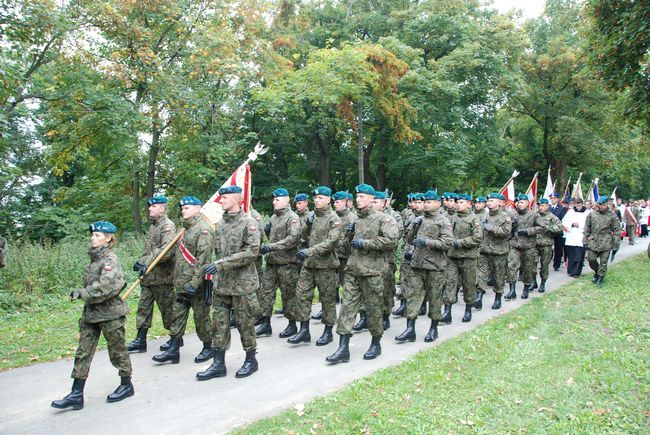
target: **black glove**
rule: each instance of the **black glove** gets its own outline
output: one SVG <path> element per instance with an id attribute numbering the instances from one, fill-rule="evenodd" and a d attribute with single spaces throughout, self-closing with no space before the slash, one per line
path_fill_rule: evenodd
<path id="1" fill-rule="evenodd" d="M 415 218 L 414 222 L 414 226 L 418 226 L 418 227 L 422 224 L 423 218 L 422 216 L 419 216 Z"/>
<path id="2" fill-rule="evenodd" d="M 458 240 L 453 240 L 452 243 L 453 248 L 457 248 L 456 249 L 460 248 L 460 244 Z"/>
<path id="3" fill-rule="evenodd" d="M 308 249 L 303 249 L 299 251 L 296 256 L 300 261 L 304 261 L 309 255 Z"/>
<path id="4" fill-rule="evenodd" d="M 364 246 L 364 240 L 362 239 L 355 239 L 351 241 L 351 247 L 357 249 L 361 250 Z"/>
<path id="5" fill-rule="evenodd" d="M 412 260 L 413 256 L 413 251 L 406 251 L 404 256 L 405 260 L 410 261 Z"/>
<path id="6" fill-rule="evenodd" d="M 73 289 L 70 293 L 70 300 L 75 300 L 80 298 L 81 290 L 82 289 Z"/>
<path id="7" fill-rule="evenodd" d="M 272 251 L 272 250 L 270 246 L 271 245 L 265 244 L 260 248 L 260 253 L 261 255 L 265 255 Z"/>
<path id="8" fill-rule="evenodd" d="M 346 226 L 346 232 L 349 233 L 354 233 L 355 231 L 355 223 L 348 223 Z"/>
<path id="9" fill-rule="evenodd" d="M 264 227 L 264 231 L 268 238 L 270 236 L 271 228 L 271 224 L 269 221 Z"/>
<path id="10" fill-rule="evenodd" d="M 191 284 L 187 284 L 185 288 L 186 293 L 187 293 L 191 296 L 195 296 L 197 293 L 197 289 L 192 286 Z"/>
<path id="11" fill-rule="evenodd" d="M 311 227 L 314 221 L 315 217 L 315 213 L 312 211 L 308 213 L 306 221 L 307 226 Z"/>
<path id="12" fill-rule="evenodd" d="M 417 247 L 425 247 L 426 245 L 426 239 L 424 238 L 417 238 L 413 240 L 413 245 Z"/>
<path id="13" fill-rule="evenodd" d="M 203 272 L 207 274 L 215 274 L 217 273 L 217 269 L 216 264 L 212 263 L 209 263 L 205 265 L 203 269 Z"/>
<path id="14" fill-rule="evenodd" d="M 521 236 L 528 236 L 528 232 L 527 229 L 519 229 L 517 232 L 518 235 Z"/>
<path id="15" fill-rule="evenodd" d="M 139 261 L 138 261 L 134 264 L 133 269 L 133 271 L 138 272 L 140 277 L 144 276 L 146 272 L 148 267 L 146 264 L 142 263 Z"/>

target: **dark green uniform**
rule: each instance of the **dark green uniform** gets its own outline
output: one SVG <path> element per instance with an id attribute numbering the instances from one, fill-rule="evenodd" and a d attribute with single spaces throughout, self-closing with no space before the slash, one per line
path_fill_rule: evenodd
<path id="1" fill-rule="evenodd" d="M 295 211 L 298 216 L 301 224 L 301 232 L 302 230 L 300 244 L 299 249 L 307 248 L 307 226 L 306 222 L 310 212 L 311 211 L 307 208 L 302 211 Z"/>
<path id="2" fill-rule="evenodd" d="M 335 211 L 340 218 L 342 227 L 341 236 L 335 251 L 336 255 L 339 260 L 340 264 L 338 268 L 338 280 L 339 286 L 343 287 L 345 274 L 344 271 L 351 251 L 349 238 L 346 229 L 349 224 L 354 223 L 356 219 L 356 215 L 352 213 L 350 209 L 345 209 L 342 211 Z"/>
<path id="3" fill-rule="evenodd" d="M 555 236 L 563 232 L 562 224 L 558 217 L 549 211 L 545 213 L 538 212 L 540 219 L 540 223 L 543 229 L 544 230 L 537 235 L 536 244 L 537 255 L 539 259 L 539 273 L 541 280 L 546 281 L 549 275 L 549 266 L 552 259 L 555 240 Z"/>
<path id="4" fill-rule="evenodd" d="M 519 273 L 525 286 L 530 286 L 533 282 L 535 274 L 535 246 L 537 234 L 543 231 L 541 224 L 541 218 L 528 208 L 522 211 L 518 209 L 516 215 L 518 223 L 512 239 L 510 241 L 510 250 L 508 258 L 508 282 L 512 284 L 516 282 Z M 518 233 L 526 231 L 524 235 Z"/>
<path id="5" fill-rule="evenodd" d="M 110 361 L 114 367 L 118 368 L 120 378 L 126 378 L 131 376 L 132 370 L 130 359 L 126 349 L 125 340 L 125 322 L 129 311 L 126 303 L 121 299 L 120 293 L 126 285 L 123 271 L 120 263 L 114 252 L 106 246 L 91 248 L 89 254 L 91 260 L 84 273 L 84 288 L 79 290 L 80 297 L 84 302 L 84 309 L 79 323 L 80 331 L 79 344 L 75 356 L 72 378 L 79 379 L 86 379 L 101 333 L 105 337 L 107 344 Z"/>
<path id="6" fill-rule="evenodd" d="M 443 291 L 442 302 L 446 305 L 453 305 L 456 301 L 456 297 L 458 288 L 454 284 L 451 280 L 451 263 L 447 262 L 447 268 L 445 271 L 445 282 L 443 286 Z M 443 207 L 440 212 L 442 215 L 447 217 L 451 223 L 457 212 L 455 208 Z"/>
<path id="7" fill-rule="evenodd" d="M 589 265 L 596 275 L 602 279 L 607 275 L 607 266 L 609 259 L 610 253 L 614 243 L 614 238 L 620 234 L 618 221 L 610 210 L 599 211 L 593 211 L 587 216 L 584 231 L 583 245 L 587 248 L 586 257 Z"/>
<path id="8" fill-rule="evenodd" d="M 403 257 L 400 264 L 400 291 L 397 297 L 401 300 L 405 300 L 406 296 L 410 291 L 412 273 L 411 260 Z M 417 217 L 424 214 L 421 212 L 407 209 L 406 217 L 404 221 L 403 252 L 405 253 L 413 251 L 413 246 L 408 243 L 408 234 L 414 224 Z"/>
<path id="9" fill-rule="evenodd" d="M 488 269 L 488 273 L 483 275 L 479 284 L 479 288 L 487 289 L 487 278 L 488 274 L 492 274 L 495 284 L 493 289 L 495 293 L 502 295 L 508 268 L 509 239 L 512 232 L 512 221 L 510 216 L 506 211 L 499 209 L 489 210 L 482 221 L 483 235 L 483 239 L 480 249 L 480 254 Z"/>
<path id="10" fill-rule="evenodd" d="M 476 283 L 477 261 L 479 254 L 479 248 L 483 238 L 483 234 L 480 222 L 471 209 L 464 212 L 457 212 L 452 218 L 451 225 L 452 223 L 454 241 L 459 247 L 452 247 L 448 255 L 447 279 L 446 280 L 448 285 L 455 289 L 460 284 L 463 289 L 463 297 L 465 304 L 470 304 L 474 303 L 476 288 Z"/>
<path id="11" fill-rule="evenodd" d="M 250 216 L 255 219 L 257 223 L 257 227 L 259 231 L 260 240 L 263 240 L 264 236 L 263 230 L 264 226 L 264 220 L 261 214 L 251 207 L 250 212 Z M 258 279 L 262 277 L 263 257 L 262 255 L 258 255 L 255 262 L 256 267 L 258 275 Z"/>

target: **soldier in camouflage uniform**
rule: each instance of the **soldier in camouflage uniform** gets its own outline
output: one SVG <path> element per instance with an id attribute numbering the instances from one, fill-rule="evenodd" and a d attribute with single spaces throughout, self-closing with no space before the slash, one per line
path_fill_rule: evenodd
<path id="1" fill-rule="evenodd" d="M 479 254 L 477 261 L 477 289 L 474 304 L 474 308 L 478 310 L 482 309 L 482 298 L 488 286 L 487 284 L 489 275 L 489 269 L 484 257 Z M 475 215 L 480 222 L 484 221 L 488 211 L 486 207 L 487 200 L 486 197 L 479 196 L 475 198 L 473 207 Z"/>
<path id="2" fill-rule="evenodd" d="M 295 335 L 297 331 L 295 317 L 296 287 L 301 265 L 296 258 L 301 235 L 300 221 L 296 213 L 292 211 L 289 205 L 290 200 L 288 190 L 281 188 L 272 191 L 274 213 L 264 229 L 268 237 L 269 243 L 262 245 L 260 252 L 266 256 L 266 267 L 263 272 L 263 276 L 258 297 L 260 303 L 262 319 L 256 330 L 256 336 L 268 336 L 272 334 L 270 319 L 276 294 L 276 288 L 280 288 L 284 314 L 289 323 L 286 329 L 280 333 L 280 339 Z"/>
<path id="3" fill-rule="evenodd" d="M 230 347 L 231 336 L 230 329 L 231 312 L 235 312 L 236 324 L 246 356 L 244 363 L 236 373 L 237 378 L 247 377 L 257 371 L 255 322 L 261 311 L 257 296 L 260 281 L 255 264 L 260 248 L 261 239 L 257 221 L 242 210 L 242 189 L 238 186 L 228 186 L 219 189 L 220 201 L 224 210 L 223 219 L 217 223 L 215 230 L 215 253 L 216 261 L 205 266 L 203 271 L 214 276 L 214 295 L 213 336 L 212 345 L 214 357 L 213 362 L 207 370 L 197 373 L 197 380 L 204 380 L 226 376 L 225 353 Z"/>
<path id="4" fill-rule="evenodd" d="M 334 208 L 341 221 L 342 227 L 341 236 L 335 251 L 340 263 L 338 270 L 338 285 L 343 289 L 345 272 L 344 271 L 351 252 L 350 241 L 346 229 L 352 226 L 356 219 L 356 215 L 349 209 L 347 199 L 349 193 L 340 191 L 335 193 L 332 197 L 334 201 Z"/>
<path id="5" fill-rule="evenodd" d="M 210 313 L 210 307 L 212 294 L 212 283 L 207 281 L 202 266 L 211 260 L 214 243 L 214 233 L 207 221 L 203 219 L 201 212 L 201 201 L 195 197 L 187 196 L 182 198 L 179 203 L 183 220 L 184 234 L 177 243 L 175 255 L 174 274 L 174 288 L 176 293 L 172 311 L 172 323 L 170 331 L 171 340 L 167 349 L 161 354 L 157 355 L 152 358 L 155 362 L 161 363 L 169 361 L 175 364 L 179 362 L 180 356 L 179 349 L 186 327 L 190 309 L 192 309 L 197 335 L 204 345 L 201 351 L 195 358 L 195 363 L 203 363 L 212 357 L 212 339 Z"/>
<path id="6" fill-rule="evenodd" d="M 383 325 L 384 331 L 390 327 L 390 315 L 394 307 L 395 287 L 395 272 L 397 271 L 396 258 L 397 244 L 396 248 L 388 258 L 388 266 L 384 278 L 384 289 L 383 298 L 384 302 L 383 319 Z M 390 207 L 390 199 L 386 192 L 376 192 L 373 206 L 376 210 L 389 216 L 393 219 L 398 235 L 398 244 L 403 235 L 403 225 L 401 215 Z"/>
<path id="7" fill-rule="evenodd" d="M 373 359 L 381 354 L 381 338 L 383 334 L 382 316 L 383 310 L 383 286 L 385 271 L 388 264 L 388 257 L 392 255 L 397 243 L 398 237 L 397 229 L 392 218 L 375 210 L 372 205 L 375 192 L 374 188 L 366 184 L 356 186 L 358 218 L 350 235 L 352 251 L 346 269 L 343 303 L 336 331 L 340 336 L 339 348 L 325 360 L 332 364 L 349 361 L 349 342 L 355 318 L 361 304 L 365 304 L 368 317 L 368 328 L 372 336 L 371 344 L 363 359 Z"/>
<path id="8" fill-rule="evenodd" d="M 602 288 L 604 278 L 607 272 L 607 266 L 613 244 L 615 238 L 619 237 L 620 232 L 618 222 L 615 216 L 608 210 L 607 203 L 607 196 L 601 196 L 598 200 L 598 211 L 593 211 L 587 216 L 584 230 L 583 245 L 587 248 L 586 258 L 590 266 L 595 273 L 594 277 L 592 281 Z"/>
<path id="9" fill-rule="evenodd" d="M 540 293 L 545 292 L 545 285 L 548 278 L 550 261 L 552 261 L 556 234 L 562 233 L 563 229 L 561 221 L 554 214 L 549 211 L 549 202 L 547 198 L 543 198 L 538 201 L 538 214 L 541 219 L 541 225 L 544 230 L 537 235 L 536 246 L 537 254 L 539 258 L 540 268 L 539 272 L 541 281 L 539 288 Z"/>
<path id="10" fill-rule="evenodd" d="M 527 299 L 529 293 L 532 289 L 535 272 L 535 246 L 537 235 L 543 231 L 541 224 L 541 219 L 537 214 L 530 210 L 530 203 L 526 194 L 519 194 L 516 198 L 515 202 L 516 212 L 516 220 L 513 226 L 513 236 L 510 242 L 510 250 L 508 260 L 508 281 L 510 285 L 509 293 L 505 297 L 506 300 L 516 299 L 516 282 L 519 273 L 524 284 L 521 299 Z"/>
<path id="11" fill-rule="evenodd" d="M 257 223 L 259 231 L 260 240 L 263 240 L 264 236 L 263 230 L 265 225 L 264 220 L 261 214 L 251 205 L 250 211 L 250 215 Z M 259 279 L 262 277 L 263 255 L 259 254 L 256 259 L 255 264 Z"/>
<path id="12" fill-rule="evenodd" d="M 99 221 L 90 225 L 91 239 L 91 247 L 89 251 L 90 263 L 85 270 L 83 279 L 85 287 L 73 290 L 70 294 L 71 300 L 82 299 L 85 305 L 79 324 L 79 345 L 76 352 L 72 374 L 73 384 L 71 393 L 60 400 L 52 401 L 51 406 L 58 409 L 72 408 L 76 410 L 82 409 L 84 405 L 83 391 L 93 357 L 101 334 L 106 338 L 110 361 L 114 367 L 118 368 L 121 382 L 115 391 L 107 397 L 107 402 L 117 402 L 134 395 L 134 390 L 131 380 L 132 369 L 130 359 L 125 344 L 125 324 L 129 306 L 119 296 L 126 284 L 124 274 L 120 263 L 112 248 L 115 244 L 116 227 L 111 222 Z"/>
<path id="13" fill-rule="evenodd" d="M 396 295 L 400 303 L 400 305 L 391 313 L 396 316 L 403 316 L 406 309 L 406 299 L 404 296 L 404 286 L 409 284 L 406 283 L 408 273 L 410 273 L 410 262 L 408 262 L 402 258 L 400 265 L 400 269 L 399 290 Z M 415 197 L 416 193 L 409 193 L 407 196 L 407 206 L 401 213 L 403 225 L 402 239 L 403 253 L 407 251 L 406 233 L 409 227 L 416 216 L 415 213 L 416 204 Z"/>
<path id="14" fill-rule="evenodd" d="M 337 283 L 339 262 L 335 254 L 335 250 L 341 237 L 342 228 L 340 219 L 330 206 L 332 192 L 330 188 L 325 186 L 319 186 L 312 193 L 314 197 L 314 212 L 306 221 L 306 227 L 303 232 L 308 247 L 300 250 L 296 257 L 303 262 L 296 290 L 297 298 L 296 320 L 300 321 L 300 329 L 297 334 L 287 340 L 290 344 L 309 343 L 311 339 L 309 324 L 314 293 L 314 288 L 317 287 L 323 310 L 322 322 L 325 326 L 323 333 L 316 343 L 317 346 L 323 346 L 333 341 L 332 328 L 337 319 L 335 296 L 338 287 Z"/>
<path id="15" fill-rule="evenodd" d="M 151 224 L 145 238 L 143 256 L 133 265 L 133 271 L 139 272 L 141 279 L 141 292 L 136 319 L 137 337 L 127 345 L 127 351 L 147 352 L 147 332 L 151 325 L 153 314 L 154 302 L 158 305 L 164 326 L 168 331 L 171 327 L 172 309 L 174 298 L 173 280 L 174 250 L 170 249 L 150 273 L 145 274 L 149 266 L 173 239 L 176 233 L 176 228 L 174 224 L 167 216 L 167 199 L 163 196 L 159 196 L 148 199 L 149 213 Z"/>
<path id="16" fill-rule="evenodd" d="M 448 254 L 447 265 L 447 284 L 456 289 L 459 284 L 463 287 L 463 298 L 466 305 L 464 316 L 461 322 L 470 322 L 472 317 L 472 308 L 475 302 L 477 263 L 479 250 L 483 237 L 480 221 L 474 213 L 471 207 L 472 196 L 466 194 L 458 194 L 456 212 L 451 221 L 454 238 L 451 249 Z"/>
<path id="17" fill-rule="evenodd" d="M 612 250 L 610 256 L 610 263 L 613 262 L 616 254 L 620 248 L 621 238 L 621 224 L 620 213 L 616 206 L 612 197 L 609 197 L 607 201 L 608 208 L 613 215 L 616 219 L 618 224 L 618 230 L 613 238 L 613 243 Z"/>
<path id="18" fill-rule="evenodd" d="M 502 194 L 496 193 L 490 193 L 487 198 L 487 206 L 488 212 L 481 223 L 483 230 L 483 238 L 480 249 L 480 255 L 482 260 L 487 265 L 489 274 L 493 275 L 494 283 L 493 290 L 495 294 L 495 298 L 491 308 L 496 310 L 501 308 L 501 302 L 504 284 L 508 268 L 509 241 L 512 231 L 512 220 L 509 213 L 502 209 L 502 204 L 505 198 Z M 487 274 L 485 274 L 485 279 L 481 281 L 482 288 L 487 288 Z"/>
<path id="19" fill-rule="evenodd" d="M 452 305 L 456 303 L 458 292 L 458 287 L 454 285 L 452 277 L 451 265 L 447 263 L 448 268 L 445 272 L 445 282 L 442 301 L 444 305 L 444 309 L 440 321 L 442 323 L 451 324 L 452 320 Z M 443 212 L 451 223 L 456 213 L 456 210 L 458 195 L 452 192 L 445 192 L 443 195 Z"/>
<path id="20" fill-rule="evenodd" d="M 310 215 L 309 204 L 309 196 L 304 193 L 299 193 L 294 197 L 294 201 L 296 213 L 299 217 L 303 234 L 301 237 L 300 248 L 301 249 L 307 248 L 307 240 L 304 236 L 307 227 L 306 223 L 307 219 Z"/>
<path id="21" fill-rule="evenodd" d="M 438 332 L 437 328 L 441 317 L 441 297 L 442 289 L 445 284 L 445 271 L 447 267 L 447 252 L 451 249 L 453 238 L 452 227 L 450 221 L 442 212 L 440 208 L 441 204 L 438 194 L 434 191 L 430 190 L 423 195 L 424 215 L 417 218 L 413 225 L 408 230 L 407 239 L 414 249 L 406 253 L 406 258 L 411 260 L 412 276 L 412 286 L 407 294 L 407 328 L 394 339 L 398 342 L 416 341 L 415 324 L 422 302 L 425 298 L 429 300 L 429 311 L 428 315 L 431 320 L 430 328 L 423 341 L 432 342 L 438 338 Z"/>

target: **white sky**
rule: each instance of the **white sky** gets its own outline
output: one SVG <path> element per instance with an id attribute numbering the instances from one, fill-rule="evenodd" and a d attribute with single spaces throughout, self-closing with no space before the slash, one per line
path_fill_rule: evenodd
<path id="1" fill-rule="evenodd" d="M 519 9 L 523 11 L 524 18 L 534 18 L 539 16 L 543 12 L 545 4 L 545 0 L 492 0 L 492 7 L 495 8 L 501 12 L 506 12 L 515 9 Z"/>

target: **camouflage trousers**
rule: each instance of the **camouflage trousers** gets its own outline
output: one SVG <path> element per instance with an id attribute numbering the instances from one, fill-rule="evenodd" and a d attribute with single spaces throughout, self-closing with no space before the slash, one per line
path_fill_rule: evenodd
<path id="1" fill-rule="evenodd" d="M 477 264 L 477 288 L 484 292 L 488 287 L 488 281 L 490 272 L 487 260 L 483 254 L 481 254 L 478 259 Z"/>
<path id="2" fill-rule="evenodd" d="M 637 236 L 636 232 L 637 230 L 637 226 L 635 225 L 626 225 L 626 234 L 628 238 L 630 246 L 631 245 L 632 245 L 636 242 Z"/>
<path id="3" fill-rule="evenodd" d="M 124 316 L 117 319 L 96 323 L 87 323 L 80 320 L 79 325 L 80 334 L 78 347 L 75 355 L 74 366 L 71 377 L 78 379 L 87 379 L 91 363 L 101 334 L 106 338 L 109 357 L 112 365 L 118 369 L 118 373 L 120 377 L 130 377 L 132 373 L 132 368 L 129 355 L 126 349 L 125 338 L 125 327 L 126 317 Z"/>
<path id="4" fill-rule="evenodd" d="M 317 287 L 319 292 L 319 298 L 322 306 L 323 312 L 322 322 L 327 326 L 333 326 L 337 321 L 335 294 L 338 288 L 337 281 L 338 276 L 337 269 L 319 269 L 302 267 L 298 281 L 296 292 L 297 300 L 295 316 L 298 322 L 309 321 L 311 315 L 312 305 L 314 294 L 314 288 Z"/>
<path id="5" fill-rule="evenodd" d="M 429 303 L 428 317 L 432 320 L 440 320 L 441 316 L 442 295 L 442 291 L 445 284 L 445 272 L 432 270 L 420 269 L 412 269 L 411 285 L 408 292 L 404 295 L 407 299 L 406 314 L 407 319 L 417 319 L 421 306 L 426 299 Z"/>
<path id="6" fill-rule="evenodd" d="M 532 284 L 535 274 L 535 248 L 527 248 L 523 249 L 514 247 L 511 247 L 508 256 L 508 274 L 507 281 L 510 283 L 516 283 L 519 275 L 521 277 L 521 281 L 526 285 Z"/>
<path id="7" fill-rule="evenodd" d="M 476 292 L 477 258 L 447 258 L 447 275 L 446 284 L 447 286 L 455 289 L 460 285 L 463 289 L 463 299 L 466 304 L 473 304 Z M 456 294 L 454 294 L 454 304 L 456 301 Z"/>
<path id="8" fill-rule="evenodd" d="M 389 316 L 394 306 L 394 299 L 396 291 L 395 286 L 396 283 L 395 278 L 395 273 L 397 269 L 395 262 L 389 262 L 387 265 L 387 271 L 385 275 L 383 280 L 384 284 L 383 299 L 384 304 L 383 311 L 383 316 Z"/>
<path id="9" fill-rule="evenodd" d="M 593 251 L 587 248 L 586 258 L 591 269 L 598 275 L 602 277 L 606 276 L 608 268 L 608 263 L 611 251 L 612 250 L 600 251 Z"/>
<path id="10" fill-rule="evenodd" d="M 175 295 L 173 285 L 169 284 L 165 285 L 155 285 L 147 286 L 141 285 L 141 293 L 138 305 L 136 320 L 136 329 L 144 328 L 151 329 L 154 306 L 154 301 L 160 310 L 164 328 L 168 330 L 171 328 L 173 306 Z"/>
<path id="11" fill-rule="evenodd" d="M 336 332 L 341 335 L 350 335 L 358 312 L 364 303 L 367 314 L 368 329 L 373 337 L 381 337 L 383 333 L 383 290 L 384 276 L 357 276 L 350 273 L 346 273 L 343 295 L 343 301 L 340 314 L 338 319 Z"/>
<path id="12" fill-rule="evenodd" d="M 508 269 L 508 254 L 481 254 L 480 258 L 484 261 L 487 266 L 488 271 L 485 275 L 485 287 L 480 287 L 487 290 L 487 278 L 490 273 L 493 277 L 495 282 L 493 289 L 495 293 L 502 294 Z"/>
<path id="13" fill-rule="evenodd" d="M 267 263 L 262 275 L 261 284 L 257 293 L 261 312 L 260 315 L 270 317 L 273 313 L 273 308 L 276 297 L 276 288 L 280 288 L 284 316 L 289 320 L 295 320 L 296 300 L 296 289 L 298 278 L 300 271 L 300 265 L 295 263 L 278 265 Z"/>
<path id="14" fill-rule="evenodd" d="M 206 304 L 203 295 L 203 291 L 201 287 L 195 296 L 190 296 L 186 293 L 177 293 L 174 301 L 172 313 L 172 324 L 170 330 L 170 337 L 182 337 L 185 332 L 189 315 L 190 307 L 192 310 L 197 336 L 203 343 L 212 342 L 210 311 L 210 306 Z"/>
<path id="15" fill-rule="evenodd" d="M 348 260 L 348 258 L 339 258 L 340 265 L 338 269 L 338 286 L 342 288 L 344 287 L 345 275 L 345 268 L 347 264 Z"/>
<path id="16" fill-rule="evenodd" d="M 400 290 L 397 294 L 397 298 L 401 301 L 402 300 L 406 300 L 405 294 L 409 291 L 409 287 L 411 284 L 410 280 L 412 275 L 412 270 L 410 261 L 402 260 L 400 267 Z"/>
<path id="17" fill-rule="evenodd" d="M 539 275 L 542 280 L 547 280 L 549 275 L 549 268 L 553 257 L 554 245 L 545 245 L 536 247 L 537 259 L 539 266 Z"/>
<path id="18" fill-rule="evenodd" d="M 236 325 L 239 332 L 243 349 L 246 351 L 252 350 L 256 348 L 255 324 L 260 312 L 260 307 L 256 293 L 252 293 L 244 296 L 214 295 L 214 312 L 212 329 L 213 333 L 212 345 L 213 349 L 221 351 L 226 351 L 230 348 L 231 338 L 230 319 L 231 311 L 235 313 Z"/>
<path id="19" fill-rule="evenodd" d="M 444 273 L 444 283 L 442 291 L 442 302 L 445 304 L 455 304 L 457 299 L 458 287 L 459 284 L 457 279 L 455 280 L 453 275 L 452 266 L 449 257 L 447 261 L 446 269 Z"/>

